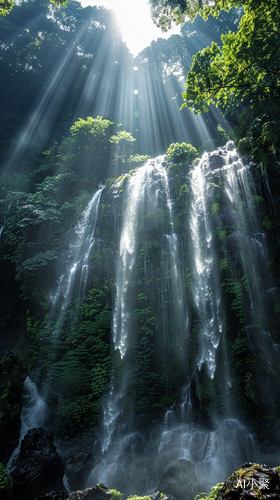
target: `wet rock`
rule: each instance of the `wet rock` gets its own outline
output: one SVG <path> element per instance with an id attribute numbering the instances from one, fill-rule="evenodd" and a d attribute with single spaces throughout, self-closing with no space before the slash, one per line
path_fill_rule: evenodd
<path id="1" fill-rule="evenodd" d="M 82 451 L 77 453 L 72 454 L 66 459 L 64 464 L 65 472 L 69 482 L 70 489 L 74 491 L 78 489 L 83 483 L 83 479 L 87 477 L 96 464 L 96 459 L 94 459 L 91 453 L 86 453 Z"/>
<path id="2" fill-rule="evenodd" d="M 68 496 L 68 495 L 66 492 L 62 491 L 50 491 L 52 492 L 48 493 L 45 495 L 38 497 L 35 499 L 33 500 L 67 500 Z"/>
<path id="3" fill-rule="evenodd" d="M 48 493 L 53 490 L 59 491 L 60 490 L 65 491 L 63 484 L 64 469 L 60 458 L 53 443 L 53 436 L 46 433 L 42 428 L 28 430 L 27 434 L 22 441 L 19 455 L 14 469 L 12 475 L 14 486 L 14 495 L 16 500 L 32 500 Z"/>
<path id="4" fill-rule="evenodd" d="M 0 360 L 0 391 L 1 395 L 0 404 L 0 462 L 6 465 L 14 449 L 18 445 L 20 426 L 21 400 L 21 395 L 25 378 L 27 374 L 27 371 L 19 352 L 15 351 L 6 351 Z"/>
<path id="5" fill-rule="evenodd" d="M 238 500 L 251 499 L 255 498 L 259 500 L 274 499 L 280 500 L 280 480 L 278 468 L 271 468 L 265 465 L 259 465 L 255 463 L 247 462 L 238 471 L 234 472 L 224 484 L 218 493 L 217 500 Z"/>
<path id="6" fill-rule="evenodd" d="M 98 483 L 98 484 L 91 488 L 88 488 L 81 491 L 77 491 L 70 494 L 67 498 L 67 500 L 110 500 L 112 497 L 111 491 L 102 483 Z"/>
<path id="7" fill-rule="evenodd" d="M 172 497 L 163 493 L 157 491 L 149 495 L 149 498 L 152 500 L 177 500 Z"/>
<path id="8" fill-rule="evenodd" d="M 183 459 L 179 459 L 176 464 L 170 467 L 164 474 L 157 489 L 162 492 L 166 494 L 176 498 L 176 500 L 193 500 L 196 494 L 198 494 L 201 488 L 195 473 L 195 465 L 191 461 Z"/>
<path id="9" fill-rule="evenodd" d="M 209 154 L 209 167 L 212 171 L 213 170 L 222 168 L 225 164 L 225 160 L 224 157 L 215 152 Z"/>

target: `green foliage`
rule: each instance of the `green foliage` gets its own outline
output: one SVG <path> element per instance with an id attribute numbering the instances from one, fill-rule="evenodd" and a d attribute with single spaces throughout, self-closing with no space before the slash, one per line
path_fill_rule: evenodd
<path id="1" fill-rule="evenodd" d="M 191 144 L 187 144 L 183 142 L 184 143 L 178 144 L 180 143 L 172 144 L 171 144 L 167 150 L 167 160 L 175 164 L 185 163 L 187 164 L 191 162 L 197 155 L 197 150 Z"/>
<path id="2" fill-rule="evenodd" d="M 200 493 L 197 495 L 196 495 L 194 500 L 214 500 L 217 498 L 218 494 L 222 487 L 223 487 L 224 483 L 219 483 L 215 486 L 211 487 L 211 490 L 209 494 L 205 493 Z"/>
<path id="3" fill-rule="evenodd" d="M 120 492 L 114 489 L 110 489 L 111 494 L 112 498 L 113 498 L 117 500 L 122 500 L 122 499 L 124 495 Z"/>
<path id="4" fill-rule="evenodd" d="M 238 33 L 230 33 L 221 36 L 223 44 L 221 48 L 215 43 L 199 52 L 194 56 L 192 65 L 187 77 L 186 91 L 183 95 L 185 102 L 183 106 L 192 109 L 197 113 L 208 110 L 211 103 L 217 106 L 222 106 L 225 112 L 230 112 L 244 102 L 253 104 L 258 102 L 267 101 L 280 98 L 279 70 L 279 24 L 280 14 L 277 0 L 271 0 L 267 2 L 248 1 L 242 2 L 245 13 L 240 22 Z"/>
<path id="5" fill-rule="evenodd" d="M 217 203 L 213 203 L 211 206 L 211 214 L 212 216 L 217 214 L 220 208 L 220 207 L 219 203 L 215 202 Z"/>
<path id="6" fill-rule="evenodd" d="M 115 144 L 119 144 L 121 140 L 122 141 L 135 142 L 136 139 L 131 136 L 131 134 L 125 131 L 121 131 L 117 132 L 117 135 L 110 136 L 110 142 Z"/>
<path id="7" fill-rule="evenodd" d="M 12 0 L 0 0 L 0 16 L 6 16 L 13 8 L 15 4 L 16 3 Z M 50 3 L 55 5 L 56 7 L 65 6 L 67 5 L 67 0 L 50 0 Z"/>
<path id="8" fill-rule="evenodd" d="M 101 405 L 101 396 L 108 387 L 111 366 L 110 345 L 111 305 L 110 288 L 105 284 L 99 282 L 96 278 L 94 287 L 90 289 L 84 301 L 78 307 L 78 318 L 73 322 L 71 311 L 74 307 L 70 305 L 65 315 L 61 334 L 50 343 L 44 343 L 41 350 L 47 354 L 40 369 L 41 373 L 49 372 L 50 380 L 50 389 L 49 400 L 53 413 L 55 424 L 59 432 L 73 434 L 86 425 L 89 430 L 97 424 L 99 418 Z"/>
<path id="9" fill-rule="evenodd" d="M 223 229 L 219 229 L 218 232 L 218 236 L 221 241 L 224 241 L 226 239 L 227 235 L 227 231 Z"/>
<path id="10" fill-rule="evenodd" d="M 14 1 L 10 0 L 0 0 L 0 16 L 5 16 L 11 11 L 15 4 Z"/>
<path id="11" fill-rule="evenodd" d="M 225 278 L 225 289 L 229 294 L 234 296 L 233 300 L 231 304 L 231 310 L 235 312 L 235 314 L 241 326 L 245 322 L 244 318 L 243 303 L 243 292 L 247 290 L 247 281 L 246 277 L 243 277 L 239 280 L 235 280 L 231 278 Z"/>
<path id="12" fill-rule="evenodd" d="M 1 500 L 13 500 L 12 482 L 11 478 L 6 471 L 3 464 L 0 461 L 0 492 Z"/>
<path id="13" fill-rule="evenodd" d="M 78 119 L 70 129 L 70 132 L 73 137 L 79 138 L 82 140 L 86 139 L 90 136 L 92 140 L 96 139 L 99 141 L 103 142 L 104 138 L 107 134 L 107 129 L 114 123 L 109 120 L 103 118 L 103 117 L 98 116 L 95 118 L 89 117 L 85 120 L 81 118 Z"/>
<path id="14" fill-rule="evenodd" d="M 127 500 L 151 500 L 149 496 L 146 496 L 148 495 L 142 497 L 135 495 L 134 496 L 132 495 L 130 496 L 129 496 Z"/>
<path id="15" fill-rule="evenodd" d="M 28 369 L 30 370 L 34 368 L 37 362 L 40 348 L 40 340 L 41 331 L 40 329 L 41 325 L 41 321 L 34 321 L 30 314 L 30 310 L 26 310 L 26 330 L 28 342 L 25 348 L 25 359 L 28 365 Z"/>
<path id="16" fill-rule="evenodd" d="M 186 19 L 194 20 L 197 14 L 200 14 L 206 20 L 210 14 L 217 18 L 221 10 L 228 10 L 233 7 L 237 7 L 241 5 L 256 4 L 258 5 L 258 0 L 215 0 L 215 3 L 211 0 L 192 0 L 192 2 L 188 2 L 187 0 L 149 0 L 149 2 L 151 9 L 152 18 L 155 24 L 165 32 L 169 30 L 174 22 L 177 25 L 184 23 Z"/>
<path id="17" fill-rule="evenodd" d="M 272 102 L 274 101 L 266 103 L 258 103 L 253 106 L 247 107 L 238 117 L 238 134 L 240 138 L 238 142 L 238 147 L 243 154 L 249 155 L 257 162 L 266 165 L 272 152 L 274 155 L 280 145 L 279 135 L 277 131 L 280 125 L 279 116 L 279 102 Z"/>
<path id="18" fill-rule="evenodd" d="M 246 365 L 245 361 L 248 357 L 247 341 L 243 334 L 239 332 L 236 337 L 232 344 L 231 350 L 231 354 L 234 361 L 234 367 L 239 374 L 242 375 L 247 368 Z"/>
<path id="19" fill-rule="evenodd" d="M 220 262 L 220 269 L 223 271 L 227 271 L 228 269 L 228 261 L 225 257 L 224 259 L 221 259 Z"/>
<path id="20" fill-rule="evenodd" d="M 263 197 L 258 195 L 254 195 L 253 198 L 254 203 L 257 204 L 262 203 L 264 202 L 264 198 Z"/>
<path id="21" fill-rule="evenodd" d="M 273 223 L 269 215 L 268 215 L 264 213 L 263 216 L 262 221 L 262 225 L 268 230 L 274 229 L 273 228 Z"/>
<path id="22" fill-rule="evenodd" d="M 127 160 L 128 163 L 131 164 L 136 167 L 136 166 L 140 166 L 144 164 L 150 157 L 149 155 L 141 155 L 137 154 L 135 155 L 131 155 Z"/>

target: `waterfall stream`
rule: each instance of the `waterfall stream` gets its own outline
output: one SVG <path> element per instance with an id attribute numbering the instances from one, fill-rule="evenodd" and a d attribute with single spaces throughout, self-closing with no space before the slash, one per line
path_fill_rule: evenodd
<path id="1" fill-rule="evenodd" d="M 66 312 L 71 300 L 77 298 L 82 299 L 85 294 L 88 276 L 89 261 L 90 253 L 95 241 L 95 233 L 101 194 L 105 186 L 102 185 L 92 197 L 88 203 L 79 220 L 71 234 L 71 242 L 68 249 L 68 254 L 64 270 L 58 281 L 56 291 L 50 295 L 50 313 L 49 317 L 48 330 L 51 329 L 52 334 L 59 334 Z M 47 403 L 44 398 L 39 395 L 37 388 L 35 384 L 30 377 L 27 377 L 24 384 L 22 398 L 22 405 L 20 435 L 19 443 L 17 447 L 14 451 L 7 465 L 7 470 L 12 471 L 14 467 L 20 451 L 21 442 L 29 429 L 40 427 L 46 428 L 50 415 L 50 411 Z M 44 392 L 49 391 L 45 387 Z"/>
<path id="2" fill-rule="evenodd" d="M 189 486 L 194 494 L 223 480 L 245 461 L 265 459 L 245 411 L 238 411 L 239 397 L 245 405 L 273 408 L 274 389 L 261 373 L 267 365 L 272 374 L 277 368 L 279 344 L 268 312 L 271 308 L 268 292 L 275 286 L 268 264 L 267 236 L 260 222 L 259 204 L 263 200 L 256 189 L 250 164 L 238 154 L 232 142 L 225 146 L 205 155 L 199 161 L 177 174 L 168 167 L 164 156 L 151 160 L 116 182 L 114 187 L 117 198 L 114 208 L 118 209 L 120 221 L 115 229 L 114 241 L 106 257 L 115 275 L 115 290 L 112 314 L 112 342 L 110 363 L 111 369 L 110 389 L 103 395 L 100 424 L 95 430 L 92 448 L 93 463 L 91 471 L 84 480 L 87 487 L 102 482 L 127 494 L 145 494 L 162 487 L 163 478 L 175 467 L 194 467 L 197 478 Z M 57 339 L 64 327 L 64 320 L 70 308 L 74 326 L 77 319 L 75 303 L 81 301 L 87 290 L 90 254 L 95 242 L 95 230 L 103 185 L 90 200 L 76 225 L 68 234 L 70 242 L 60 260 L 61 273 L 54 291 L 50 295 L 50 311 L 47 330 Z M 34 398 L 23 405 L 21 439 L 31 426 L 42 425 L 48 409 L 28 378 L 25 385 Z M 244 345 L 249 353 L 246 359 L 241 358 L 238 369 L 242 372 L 242 392 L 237 392 L 231 380 L 236 380 L 235 365 L 231 356 L 245 352 Z M 263 381 L 256 390 L 253 381 L 253 369 Z M 106 189 L 104 207 L 110 206 L 111 191 Z M 8 463 L 11 471 L 18 452 L 19 446 Z"/>
<path id="3" fill-rule="evenodd" d="M 30 429 L 42 427 L 45 428 L 45 426 L 49 417 L 49 409 L 47 404 L 39 394 L 35 384 L 31 381 L 30 377 L 26 377 L 23 388 L 22 399 L 22 409 L 20 417 L 21 421 L 19 443 L 13 452 L 6 467 L 8 472 L 12 472 L 17 458 L 19 454 L 21 443 L 24 437 Z"/>
<path id="4" fill-rule="evenodd" d="M 196 306 L 199 319 L 199 330 L 197 334 L 199 344 L 198 363 L 199 370 L 205 362 L 206 363 L 210 377 L 213 378 L 216 366 L 216 350 L 219 344 L 220 338 L 223 334 L 224 316 L 221 303 L 221 290 L 219 278 L 217 271 L 218 264 L 213 241 L 213 230 L 209 205 L 210 192 L 212 187 L 205 177 L 208 166 L 208 156 L 204 155 L 200 162 L 195 166 L 190 175 L 191 184 L 192 200 L 190 214 L 190 232 L 192 244 L 192 268 L 193 272 L 192 289 L 193 298 Z"/>
<path id="5" fill-rule="evenodd" d="M 249 330 L 256 327 L 261 331 L 269 328 L 264 314 L 266 303 L 263 282 L 263 271 L 267 260 L 266 240 L 259 221 L 255 202 L 258 198 L 252 178 L 250 166 L 238 153 L 230 141 L 226 146 L 212 153 L 205 153 L 200 161 L 191 168 L 186 180 L 190 191 L 187 235 L 188 239 L 188 255 L 183 255 L 175 229 L 172 198 L 169 183 L 169 175 L 161 157 L 147 163 L 132 174 L 126 185 L 126 194 L 116 270 L 116 295 L 113 319 L 114 350 L 119 351 L 124 364 L 121 382 L 112 377 L 110 393 L 104 398 L 103 419 L 102 457 L 88 478 L 88 486 L 101 481 L 128 493 L 144 494 L 157 488 L 164 473 L 181 460 L 191 461 L 196 467 L 196 471 L 201 487 L 206 488 L 224 479 L 245 461 L 262 458 L 257 454 L 254 434 L 237 418 L 232 399 L 231 367 L 226 351 L 228 326 L 225 309 L 225 292 L 221 281 L 223 268 L 230 271 L 226 282 L 231 295 L 237 294 L 239 302 L 233 302 L 233 307 L 243 307 L 247 314 L 240 321 L 241 328 L 246 323 L 247 340 L 253 351 L 260 351 L 261 345 L 257 335 L 254 339 Z M 134 312 L 136 308 L 135 282 L 142 282 L 143 307 L 147 307 L 147 276 L 151 275 L 147 253 L 151 223 L 158 229 L 158 220 L 155 215 L 163 208 L 168 222 L 161 234 L 155 233 L 161 252 L 159 277 L 157 284 L 158 309 L 155 331 L 160 330 L 161 342 L 158 348 L 158 356 L 162 355 L 165 365 L 169 363 L 171 348 L 175 346 L 180 365 L 185 364 L 184 380 L 185 386 L 157 426 L 149 431 L 138 431 L 123 413 L 129 392 L 130 343 L 135 341 L 135 321 Z M 193 423 L 197 409 L 193 408 L 194 390 L 198 391 L 196 404 L 202 404 L 198 384 L 202 375 L 214 383 L 224 408 L 220 415 L 212 416 L 210 428 L 206 425 Z M 190 308 L 196 319 L 196 346 L 194 350 L 189 340 Z M 190 298 L 187 293 L 181 265 L 185 261 L 190 270 Z M 139 246 L 144 248 L 144 267 L 139 267 Z M 273 364 L 273 356 L 268 351 L 265 355 L 268 362 Z M 266 268 L 266 282 L 273 282 Z M 167 307 L 160 308 L 163 295 Z M 193 371 L 187 370 L 188 360 Z M 171 325 L 169 315 L 174 321 Z M 186 348 L 191 350 L 185 355 Z"/>
<path id="6" fill-rule="evenodd" d="M 85 293 L 88 276 L 89 258 L 92 247 L 95 241 L 94 237 L 100 201 L 101 194 L 105 186 L 101 185 L 95 194 L 91 198 L 82 214 L 71 235 L 71 242 L 69 246 L 66 264 L 64 271 L 60 276 L 57 282 L 56 290 L 50 294 L 50 300 L 51 308 L 48 322 L 49 328 L 54 324 L 53 335 L 60 331 L 69 302 L 74 298 L 82 298 Z"/>

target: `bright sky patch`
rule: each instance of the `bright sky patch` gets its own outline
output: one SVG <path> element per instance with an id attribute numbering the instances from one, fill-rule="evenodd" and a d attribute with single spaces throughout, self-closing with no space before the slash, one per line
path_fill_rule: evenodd
<path id="1" fill-rule="evenodd" d="M 81 0 L 81 3 L 84 7 L 90 5 L 104 6 L 106 8 L 114 11 L 118 24 L 123 35 L 123 39 L 127 45 L 132 54 L 135 56 L 145 48 L 150 45 L 151 41 L 160 38 L 168 38 L 173 34 L 180 33 L 180 28 L 176 27 L 167 33 L 162 33 L 160 29 L 155 26 L 151 20 L 150 9 L 148 4 L 148 0 Z"/>

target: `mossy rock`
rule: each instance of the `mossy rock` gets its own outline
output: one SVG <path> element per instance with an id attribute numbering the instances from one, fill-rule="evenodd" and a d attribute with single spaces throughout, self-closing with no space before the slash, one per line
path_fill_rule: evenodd
<path id="1" fill-rule="evenodd" d="M 277 467 L 271 468 L 265 465 L 259 465 L 255 463 L 247 462 L 240 469 L 233 473 L 218 492 L 216 500 L 240 500 L 256 498 L 260 500 L 269 498 L 280 499 L 280 481 L 279 470 Z"/>

